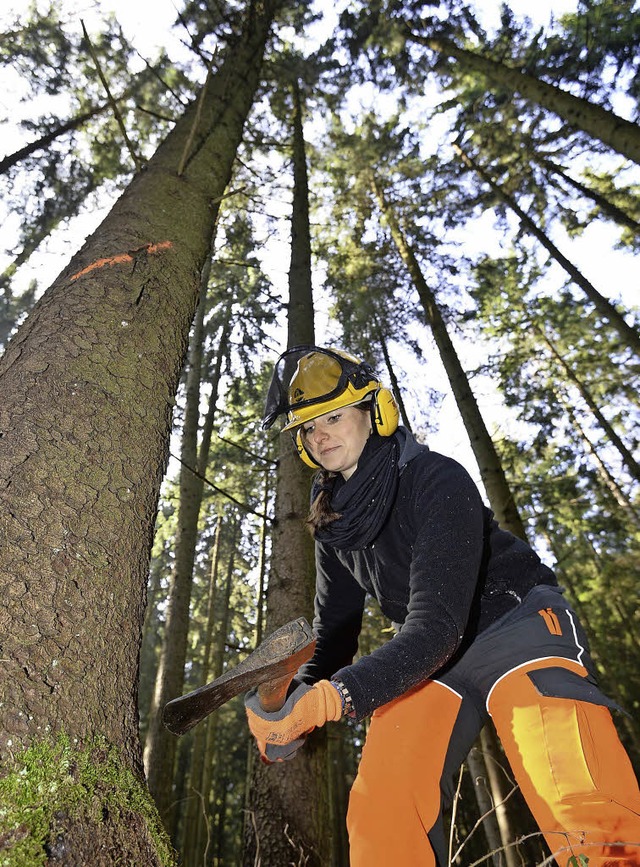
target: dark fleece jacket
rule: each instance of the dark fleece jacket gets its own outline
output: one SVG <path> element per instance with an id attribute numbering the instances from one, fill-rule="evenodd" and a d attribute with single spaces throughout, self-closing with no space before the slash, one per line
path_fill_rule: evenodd
<path id="1" fill-rule="evenodd" d="M 468 473 L 458 462 L 421 446 L 401 427 L 396 434 L 401 447 L 399 486 L 391 512 L 375 540 L 363 550 L 340 551 L 324 543 L 316 543 L 317 570 L 314 627 L 318 640 L 313 658 L 300 671 L 299 678 L 308 683 L 333 676 L 343 681 L 351 694 L 358 720 L 450 665 L 481 632 L 516 605 L 537 584 L 556 584 L 555 576 L 524 541 L 499 528 Z M 353 663 L 357 650 L 366 593 L 376 598 L 383 613 L 397 626 L 397 635 L 377 649 Z"/>

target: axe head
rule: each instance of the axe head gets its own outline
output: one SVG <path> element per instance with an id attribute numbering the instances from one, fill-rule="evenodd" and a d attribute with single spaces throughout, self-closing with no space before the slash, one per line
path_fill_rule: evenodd
<path id="1" fill-rule="evenodd" d="M 301 617 L 284 625 L 270 635 L 242 662 L 213 681 L 183 696 L 174 699 L 166 704 L 163 711 L 163 723 L 173 734 L 182 735 L 227 701 L 252 687 L 258 687 L 261 702 L 267 711 L 277 710 L 284 702 L 289 685 L 299 667 L 312 656 L 316 642 L 308 622 Z"/>

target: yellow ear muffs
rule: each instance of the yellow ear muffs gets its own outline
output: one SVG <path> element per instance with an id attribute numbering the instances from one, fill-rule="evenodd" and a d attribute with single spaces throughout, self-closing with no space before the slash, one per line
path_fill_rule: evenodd
<path id="1" fill-rule="evenodd" d="M 373 427 L 378 434 L 382 436 L 391 436 L 397 429 L 399 422 L 399 410 L 398 405 L 391 391 L 386 388 L 382 387 L 373 393 L 371 408 L 371 415 Z"/>
<path id="2" fill-rule="evenodd" d="M 321 465 L 315 461 L 305 447 L 303 442 L 302 429 L 300 426 L 296 431 L 294 441 L 298 455 L 306 465 L 314 469 L 318 469 Z"/>

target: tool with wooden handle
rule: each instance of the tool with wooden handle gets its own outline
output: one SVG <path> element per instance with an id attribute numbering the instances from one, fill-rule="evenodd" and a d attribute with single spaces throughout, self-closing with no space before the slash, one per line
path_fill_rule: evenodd
<path id="1" fill-rule="evenodd" d="M 284 704 L 289 686 L 299 667 L 311 657 L 315 648 L 316 641 L 306 619 L 301 617 L 282 626 L 265 639 L 245 660 L 215 680 L 185 695 L 172 700 L 165 705 L 163 712 L 163 723 L 173 734 L 182 735 L 227 701 L 252 687 L 257 687 L 261 705 L 268 712 L 276 711 Z"/>

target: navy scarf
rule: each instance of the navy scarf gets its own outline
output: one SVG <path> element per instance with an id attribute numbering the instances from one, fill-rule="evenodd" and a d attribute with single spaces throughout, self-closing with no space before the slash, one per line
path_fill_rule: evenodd
<path id="1" fill-rule="evenodd" d="M 377 536 L 385 523 L 395 499 L 398 487 L 400 446 L 398 433 L 390 437 L 371 436 L 366 443 L 354 474 L 346 481 L 338 474 L 323 485 L 315 481 L 312 490 L 312 501 L 322 489 L 331 489 L 331 508 L 341 516 L 315 532 L 315 539 L 340 550 L 360 550 L 368 547 Z"/>

